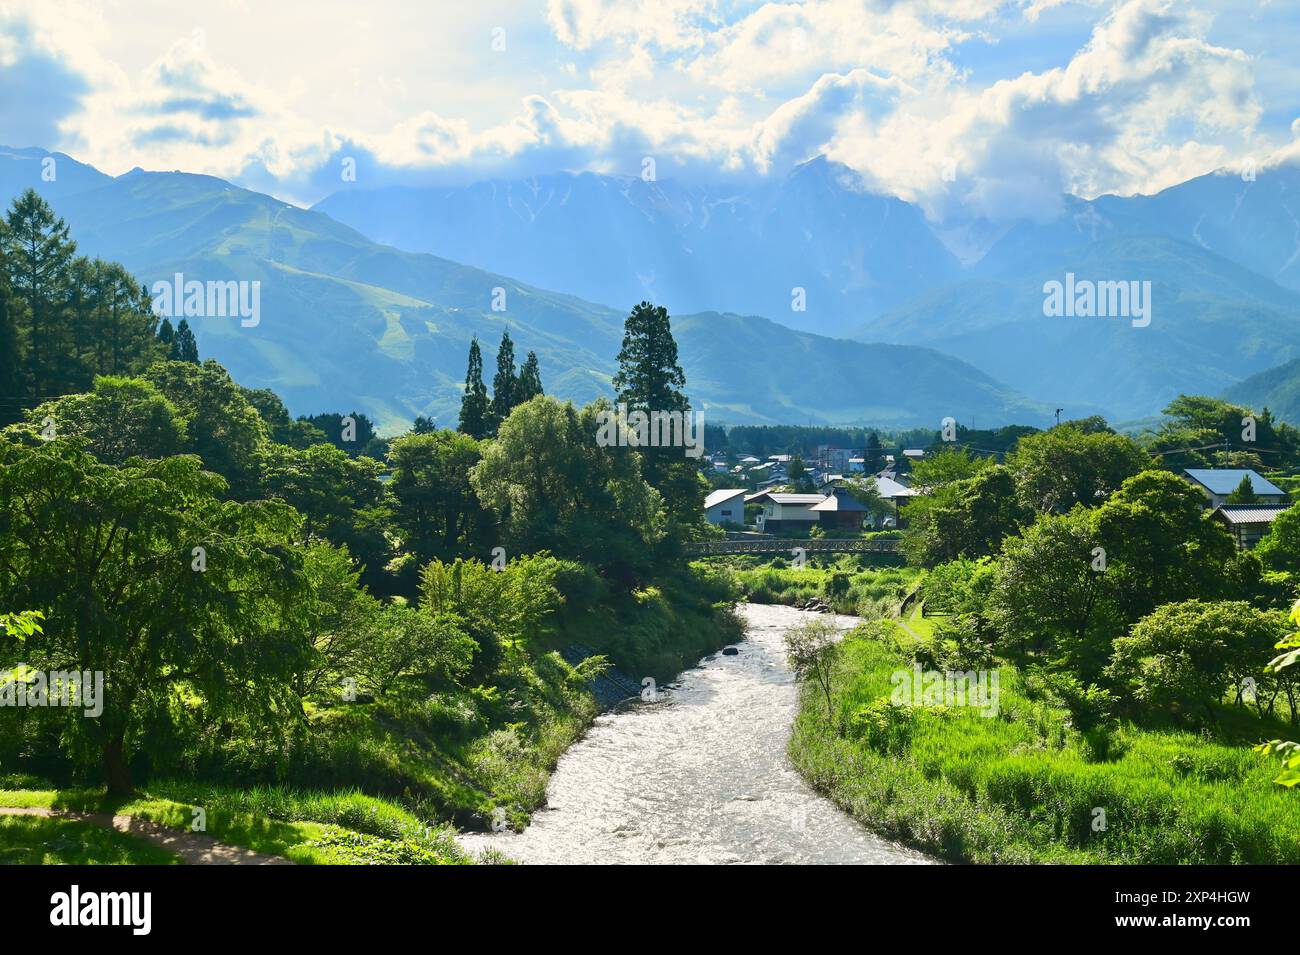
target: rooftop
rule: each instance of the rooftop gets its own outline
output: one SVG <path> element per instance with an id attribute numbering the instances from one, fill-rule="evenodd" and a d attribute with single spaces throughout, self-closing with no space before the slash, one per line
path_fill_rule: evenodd
<path id="1" fill-rule="evenodd" d="M 767 499 L 779 504 L 817 504 L 825 498 L 820 494 L 809 494 L 778 492 L 762 492 L 746 499 L 747 503 L 763 498 Z"/>
<path id="2" fill-rule="evenodd" d="M 889 477 L 877 476 L 875 480 L 877 488 L 882 498 L 889 499 L 915 496 L 919 493 L 914 489 L 908 487 Z"/>
<path id="3" fill-rule="evenodd" d="M 711 508 L 732 498 L 746 493 L 746 489 L 721 489 L 711 492 L 706 498 L 704 504 L 705 509 Z"/>
<path id="4" fill-rule="evenodd" d="M 840 492 L 831 494 L 810 509 L 817 512 L 866 512 L 868 508 L 850 494 Z"/>
<path id="5" fill-rule="evenodd" d="M 1239 504 L 1235 505 L 1221 505 L 1212 513 L 1230 525 L 1261 524 L 1270 523 L 1284 511 L 1288 509 L 1289 505 L 1267 504 Z"/>
<path id="6" fill-rule="evenodd" d="M 1284 495 L 1284 491 L 1264 478 L 1252 469 L 1185 469 L 1184 474 L 1216 495 L 1227 495 L 1235 491 L 1245 477 L 1249 477 L 1252 488 L 1255 494 L 1276 495 Z"/>

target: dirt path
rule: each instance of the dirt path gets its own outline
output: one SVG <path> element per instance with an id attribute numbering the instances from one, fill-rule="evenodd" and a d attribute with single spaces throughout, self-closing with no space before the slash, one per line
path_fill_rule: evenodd
<path id="1" fill-rule="evenodd" d="M 227 845 L 203 834 L 178 830 L 146 820 L 126 815 L 110 815 L 106 813 L 84 813 L 38 808 L 22 808 L 0 807 L 0 815 L 27 815 L 68 819 L 112 828 L 120 832 L 141 838 L 179 855 L 186 864 L 208 865 L 217 864 L 250 865 L 290 865 L 294 863 L 281 857 L 259 853 L 245 848 Z"/>

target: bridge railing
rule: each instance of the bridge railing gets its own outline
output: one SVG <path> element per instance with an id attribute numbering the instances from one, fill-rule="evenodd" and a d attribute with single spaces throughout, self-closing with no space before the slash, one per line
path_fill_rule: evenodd
<path id="1" fill-rule="evenodd" d="M 685 545 L 686 553 L 691 556 L 707 556 L 731 554 L 791 554 L 798 548 L 807 554 L 835 552 L 862 553 L 897 553 L 899 540 L 892 538 L 871 539 L 873 540 L 833 539 L 807 540 L 803 539 L 730 540 L 701 542 Z"/>

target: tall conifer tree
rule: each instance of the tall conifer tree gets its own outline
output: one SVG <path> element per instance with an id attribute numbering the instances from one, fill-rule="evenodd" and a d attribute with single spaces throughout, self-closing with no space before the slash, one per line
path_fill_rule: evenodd
<path id="1" fill-rule="evenodd" d="M 518 380 L 516 376 L 513 344 L 507 330 L 503 334 L 497 357 L 497 369 L 493 382 L 493 391 L 491 408 L 494 423 L 498 424 L 506 418 L 516 403 L 516 395 Z"/>
<path id="2" fill-rule="evenodd" d="M 188 362 L 194 364 L 199 364 L 199 357 L 196 339 L 186 319 L 182 318 L 177 326 L 171 348 L 170 360 Z"/>
<path id="3" fill-rule="evenodd" d="M 520 371 L 517 385 L 516 404 L 521 404 L 544 393 L 540 375 L 539 363 L 535 351 L 530 351 Z"/>
<path id="4" fill-rule="evenodd" d="M 477 439 L 485 438 L 491 433 L 490 408 L 489 401 L 483 379 L 483 366 L 480 346 L 475 336 L 470 345 L 465 388 L 460 413 L 458 430 Z"/>

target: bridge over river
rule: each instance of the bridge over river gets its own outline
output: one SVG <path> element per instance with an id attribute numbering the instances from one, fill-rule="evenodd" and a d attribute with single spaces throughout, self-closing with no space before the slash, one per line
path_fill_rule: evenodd
<path id="1" fill-rule="evenodd" d="M 690 556 L 709 556 L 733 554 L 777 554 L 789 556 L 798 548 L 806 554 L 827 553 L 897 553 L 899 542 L 897 538 L 857 539 L 801 539 L 755 538 L 700 542 L 685 545 L 685 552 Z"/>

